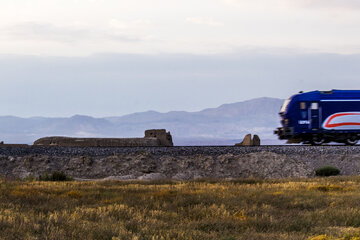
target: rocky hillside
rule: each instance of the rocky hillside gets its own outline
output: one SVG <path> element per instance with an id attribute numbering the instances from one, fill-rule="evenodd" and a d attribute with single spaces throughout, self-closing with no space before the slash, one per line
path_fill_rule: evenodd
<path id="1" fill-rule="evenodd" d="M 312 147 L 306 146 L 288 146 L 284 147 L 274 146 L 266 147 L 184 147 L 120 148 L 72 148 L 58 147 L 42 148 L 38 147 L 24 148 L 0 148 L 0 176 L 12 178 L 24 178 L 28 176 L 38 176 L 44 173 L 51 173 L 55 171 L 64 171 L 67 175 L 79 179 L 99 179 L 144 180 L 163 179 L 186 180 L 201 178 L 246 178 L 250 177 L 261 178 L 288 178 L 299 177 L 304 178 L 313 177 L 316 168 L 326 165 L 332 165 L 339 168 L 343 175 L 360 175 L 360 148 L 343 146 Z"/>

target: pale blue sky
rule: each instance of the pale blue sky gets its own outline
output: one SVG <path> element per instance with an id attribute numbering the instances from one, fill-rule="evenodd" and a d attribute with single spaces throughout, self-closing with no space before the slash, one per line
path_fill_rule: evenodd
<path id="1" fill-rule="evenodd" d="M 8 56 L 0 57 L 0 75 L 1 83 L 0 106 L 0 115 L 35 116 L 70 116 L 76 114 L 82 114 L 96 116 L 116 116 L 141 111 L 154 110 L 164 112 L 174 110 L 196 111 L 209 107 L 215 107 L 224 103 L 231 103 L 263 96 L 285 98 L 301 90 L 329 89 L 333 88 L 344 89 L 355 89 L 359 87 L 360 65 L 360 55 L 316 54 L 284 54 L 280 55 L 268 54 L 256 54 L 252 52 L 227 55 L 215 55 L 209 56 L 185 54 L 181 55 L 140 55 L 118 54 L 94 55 L 90 57 L 30 57 Z"/>
<path id="2" fill-rule="evenodd" d="M 352 89 L 358 88 L 360 41 L 360 0 L 161 0 L 1 0 L 0 5 L 0 115 L 35 116 L 68 116 L 76 114 L 85 114 L 95 116 L 110 116 L 148 110 L 166 111 L 175 110 L 195 111 L 200 109 L 262 96 L 285 98 L 291 94 L 300 90 L 327 89 L 335 88 Z"/>

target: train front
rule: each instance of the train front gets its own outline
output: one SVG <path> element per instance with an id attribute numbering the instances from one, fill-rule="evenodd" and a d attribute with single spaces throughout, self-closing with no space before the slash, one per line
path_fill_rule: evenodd
<path id="1" fill-rule="evenodd" d="M 290 124 L 292 124 L 291 117 L 291 106 L 293 102 L 293 97 L 291 97 L 283 102 L 285 103 L 283 104 L 279 113 L 281 119 L 281 123 L 282 127 L 277 128 L 274 132 L 274 134 L 278 135 L 278 138 L 282 140 L 286 139 L 290 139 L 293 138 L 294 134 L 294 127 Z"/>

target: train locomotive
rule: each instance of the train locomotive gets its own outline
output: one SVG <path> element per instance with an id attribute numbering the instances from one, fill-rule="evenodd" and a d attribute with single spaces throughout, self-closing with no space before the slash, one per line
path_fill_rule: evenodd
<path id="1" fill-rule="evenodd" d="M 282 127 L 276 129 L 274 133 L 278 135 L 279 139 L 287 140 L 287 143 L 302 143 L 315 145 L 319 145 L 330 142 L 343 143 L 347 145 L 356 145 L 360 138 L 360 90 L 333 90 L 329 91 L 322 91 L 300 92 L 292 96 L 284 102 L 279 114 L 281 119 L 281 123 Z"/>

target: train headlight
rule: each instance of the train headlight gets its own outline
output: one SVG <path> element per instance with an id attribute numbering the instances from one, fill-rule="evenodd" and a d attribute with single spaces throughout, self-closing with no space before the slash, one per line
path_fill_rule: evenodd
<path id="1" fill-rule="evenodd" d="M 285 119 L 284 122 L 285 125 L 288 125 L 289 123 L 289 119 Z"/>

